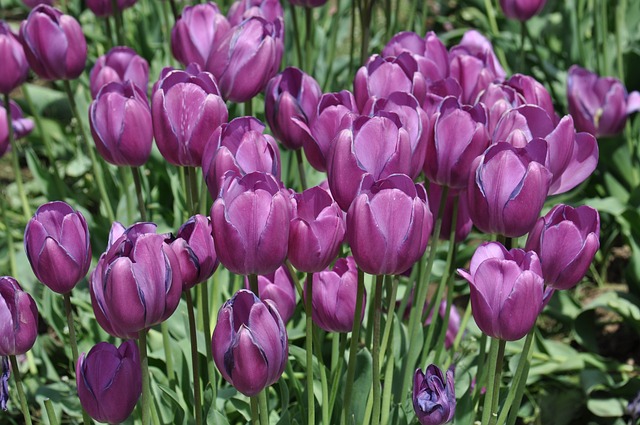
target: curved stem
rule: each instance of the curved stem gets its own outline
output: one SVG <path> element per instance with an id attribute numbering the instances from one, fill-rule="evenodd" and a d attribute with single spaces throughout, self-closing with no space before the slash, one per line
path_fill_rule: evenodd
<path id="1" fill-rule="evenodd" d="M 374 312 L 372 353 L 373 373 L 373 410 L 371 423 L 374 425 L 378 425 L 380 418 L 381 399 L 380 372 L 380 339 L 382 292 L 383 288 L 382 287 L 384 276 L 379 274 L 376 279 L 376 286 L 374 296 Z"/>
<path id="2" fill-rule="evenodd" d="M 4 101 L 7 119 L 8 132 L 9 142 L 12 150 L 11 154 L 14 173 L 19 196 L 21 200 L 24 215 L 27 222 L 31 217 L 31 210 L 26 196 L 19 162 L 17 144 L 14 138 L 14 133 L 9 94 L 4 94 Z"/>
<path id="3" fill-rule="evenodd" d="M 13 356 L 9 356 L 11 366 L 15 379 L 18 395 L 19 400 L 24 418 L 27 425 L 31 425 L 32 423 L 31 417 L 22 382 L 21 376 L 17 362 L 16 357 L 12 355 Z"/>
<path id="4" fill-rule="evenodd" d="M 138 335 L 138 341 L 140 356 L 140 360 L 142 379 L 142 395 L 141 399 L 142 421 L 142 425 L 149 425 L 150 421 L 150 381 L 148 363 L 146 329 L 142 329 Z"/>
<path id="5" fill-rule="evenodd" d="M 140 173 L 140 167 L 130 167 L 132 173 L 135 186 L 139 212 L 142 221 L 147 221 L 146 207 L 144 202 L 142 185 Z"/>
<path id="6" fill-rule="evenodd" d="M 359 343 L 361 324 L 361 319 L 363 307 L 364 289 L 364 273 L 358 268 L 358 282 L 356 304 L 351 340 L 350 344 L 349 359 L 344 397 L 344 401 L 342 423 L 346 424 L 348 419 L 352 414 L 350 410 L 353 384 L 355 373 L 357 348 Z"/>
<path id="7" fill-rule="evenodd" d="M 187 308 L 189 327 L 189 331 L 191 346 L 191 353 L 194 393 L 195 420 L 197 425 L 202 425 L 202 410 L 201 393 L 199 371 L 199 363 L 197 343 L 196 327 L 193 302 L 190 290 L 186 290 L 185 295 L 187 304 Z"/>
<path id="8" fill-rule="evenodd" d="M 313 273 L 307 273 L 306 286 L 305 308 L 306 314 L 306 336 L 305 340 L 306 348 L 306 354 L 307 400 L 307 423 L 311 425 L 315 425 L 315 400 L 313 388 L 313 342 L 312 299 L 312 293 Z"/>

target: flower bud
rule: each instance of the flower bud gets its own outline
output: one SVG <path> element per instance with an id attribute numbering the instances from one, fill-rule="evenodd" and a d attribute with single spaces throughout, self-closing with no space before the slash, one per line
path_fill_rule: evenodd
<path id="1" fill-rule="evenodd" d="M 259 297 L 263 302 L 268 300 L 274 304 L 285 325 L 290 320 L 294 313 L 296 306 L 296 291 L 293 279 L 286 265 L 283 265 L 274 272 L 266 275 L 258 275 L 258 287 Z M 245 277 L 245 288 L 250 289 L 248 277 Z"/>
<path id="2" fill-rule="evenodd" d="M 31 349 L 34 344 L 38 334 L 37 330 L 38 324 L 38 312 L 36 304 L 32 297 L 22 289 L 18 282 L 14 278 L 7 276 L 2 276 L 0 279 L 0 356 L 14 356 L 20 354 L 24 354 Z"/>
<path id="3" fill-rule="evenodd" d="M 200 214 L 196 214 L 181 226 L 177 234 L 177 239 L 171 242 L 171 247 L 175 253 L 179 262 L 183 281 L 183 290 L 187 290 L 200 283 L 204 282 L 213 275 L 218 265 L 218 261 L 215 249 L 212 233 L 212 227 L 209 218 Z"/>
<path id="4" fill-rule="evenodd" d="M 500 0 L 500 5 L 505 15 L 509 18 L 518 20 L 523 22 L 530 19 L 541 11 L 546 4 L 546 0 Z"/>
<path id="5" fill-rule="evenodd" d="M 0 93 L 7 94 L 23 83 L 27 77 L 29 68 L 23 48 L 20 42 L 9 26 L 5 21 L 0 20 L 0 61 L 3 65 L 0 68 Z"/>
<path id="6" fill-rule="evenodd" d="M 107 54 L 100 56 L 97 60 L 90 73 L 90 88 L 92 97 L 95 98 L 102 87 L 111 82 L 116 82 L 123 83 L 128 80 L 141 89 L 146 98 L 149 76 L 149 66 L 146 60 L 140 56 L 132 49 L 128 47 L 119 46 L 111 49 Z"/>
<path id="7" fill-rule="evenodd" d="M 28 118 L 23 118 L 23 113 L 19 105 L 12 100 L 10 100 L 10 108 L 14 140 L 24 137 L 30 133 L 34 129 L 34 124 L 32 120 Z M 0 157 L 6 153 L 10 148 L 8 121 L 7 111 L 3 100 L 0 100 Z"/>
<path id="8" fill-rule="evenodd" d="M 420 369 L 416 369 L 414 377 L 413 394 L 413 405 L 418 420 L 421 425 L 440 425 L 451 421 L 454 417 L 456 406 L 454 379 L 454 371 L 453 366 L 446 371 L 446 380 L 441 370 L 436 366 L 432 364 L 427 367 L 424 374 Z"/>
<path id="9" fill-rule="evenodd" d="M 112 5 L 112 0 L 86 0 L 86 5 L 95 15 L 99 17 L 103 17 L 112 16 L 114 13 Z M 116 4 L 117 8 L 121 11 L 125 9 L 133 6 L 138 0 L 117 0 Z"/>

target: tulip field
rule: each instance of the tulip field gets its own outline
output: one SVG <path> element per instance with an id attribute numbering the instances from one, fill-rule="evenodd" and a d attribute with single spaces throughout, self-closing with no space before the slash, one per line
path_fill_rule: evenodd
<path id="1" fill-rule="evenodd" d="M 225 0 L 0 0 L 0 424 L 6 424 L 425 425 L 637 425 L 640 421 L 640 95 L 640 2 L 633 0 Z"/>

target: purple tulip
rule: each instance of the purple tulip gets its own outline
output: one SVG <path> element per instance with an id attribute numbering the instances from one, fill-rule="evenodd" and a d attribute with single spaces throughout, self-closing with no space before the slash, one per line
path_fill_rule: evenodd
<path id="1" fill-rule="evenodd" d="M 469 272 L 458 268 L 458 273 L 470 283 L 470 296 L 473 316 L 479 328 L 490 337 L 511 341 L 518 340 L 528 333 L 534 325 L 537 317 L 543 307 L 545 290 L 540 261 L 536 252 L 517 249 L 507 250 L 498 242 L 485 242 L 478 247 L 472 257 Z"/>
<path id="2" fill-rule="evenodd" d="M 209 70 L 215 75 L 224 98 L 236 102 L 243 102 L 248 101 L 264 89 L 270 79 L 277 74 L 282 58 L 284 47 L 282 35 L 282 23 L 280 19 L 270 22 L 260 17 L 253 17 L 243 21 L 231 30 L 227 34 L 218 47 L 212 54 L 209 62 L 210 66 Z"/>
<path id="3" fill-rule="evenodd" d="M 285 325 L 294 314 L 296 306 L 296 290 L 293 278 L 285 264 L 274 272 L 266 275 L 258 275 L 258 286 L 259 298 L 263 301 L 268 300 L 274 304 Z M 248 277 L 245 277 L 245 288 L 250 289 Z"/>
<path id="4" fill-rule="evenodd" d="M 289 236 L 290 206 L 287 198 L 280 189 L 279 184 L 271 174 L 255 172 L 240 177 L 230 173 L 224 181 L 219 196 L 212 206 L 211 213 L 215 246 L 220 262 L 233 273 L 246 275 L 251 274 L 265 275 L 273 272 L 283 264 L 287 254 L 287 245 Z"/>
<path id="5" fill-rule="evenodd" d="M 107 342 L 100 342 L 93 347 L 87 355 L 83 354 L 79 357 L 76 368 L 76 383 L 80 402 L 85 411 L 97 422 L 120 423 L 126 420 L 131 414 L 142 392 L 142 378 L 138 346 L 133 340 L 123 341 L 119 348 Z"/>
<path id="6" fill-rule="evenodd" d="M 192 6 L 187 6 L 183 9 L 182 14 L 173 27 L 171 34 L 171 45 L 173 56 L 185 66 L 194 63 L 198 64 L 202 69 L 209 70 L 208 61 L 212 52 L 217 48 L 232 26 L 214 2 L 203 3 Z"/>
<path id="7" fill-rule="evenodd" d="M 281 73 L 277 75 L 268 82 L 265 93 L 265 117 L 276 139 L 280 141 L 287 149 L 300 149 L 310 136 L 293 121 L 297 120 L 308 124 L 309 117 L 315 113 L 322 92 L 320 87 L 313 77 L 309 76 L 299 69 L 294 67 L 288 67 Z"/>
<path id="8" fill-rule="evenodd" d="M 376 275 L 399 274 L 409 269 L 423 255 L 433 224 L 433 217 L 429 208 L 424 188 L 420 185 L 415 185 L 407 175 L 396 174 L 374 183 L 371 177 L 365 178 L 360 192 L 351 205 L 347 214 L 347 236 L 354 258 L 360 269 L 367 273 Z"/>
<path id="9" fill-rule="evenodd" d="M 562 290 L 572 288 L 583 278 L 599 247 L 600 223 L 598 211 L 588 206 L 583 206 L 576 208 L 561 204 L 556 206 L 545 216 L 540 218 L 529 234 L 525 249 L 529 251 L 535 251 L 540 258 L 542 266 L 542 275 L 546 284 L 556 289 Z"/>
<path id="10" fill-rule="evenodd" d="M 159 83 L 152 97 L 152 113 L 154 134 L 158 148 L 165 159 L 172 164 L 184 166 L 200 167 L 202 163 L 202 156 L 206 145 L 212 132 L 228 120 L 228 112 L 225 104 L 221 97 L 213 75 L 207 72 L 199 72 L 197 64 L 185 71 L 177 70 L 169 71 Z"/>
<path id="11" fill-rule="evenodd" d="M 7 94 L 23 83 L 27 79 L 29 67 L 23 48 L 17 36 L 11 30 L 8 24 L 4 21 L 0 19 L 0 61 L 3 65 L 0 68 L 0 93 Z"/>
<path id="12" fill-rule="evenodd" d="M 264 172 L 272 174 L 276 179 L 280 180 L 280 153 L 276 142 L 271 136 L 263 133 L 266 126 L 254 117 L 237 117 L 227 124 L 222 124 L 212 135 L 204 152 L 202 165 L 204 178 L 213 200 L 217 198 L 224 179 L 227 172 L 232 172 L 240 177 L 252 172 Z"/>
<path id="13" fill-rule="evenodd" d="M 487 111 L 487 121 L 486 125 L 489 135 L 493 135 L 496 127 L 498 123 L 504 114 L 514 109 L 527 103 L 524 98 L 515 88 L 503 83 L 490 83 L 487 87 L 479 96 L 476 105 L 480 104 L 484 105 Z"/>
<path id="14" fill-rule="evenodd" d="M 449 76 L 449 62 L 448 51 L 442 42 L 433 31 L 428 32 L 424 38 L 413 32 L 406 31 L 398 33 L 392 37 L 385 47 L 382 52 L 382 57 L 397 56 L 405 52 L 411 53 L 418 65 L 419 70 L 428 82 L 433 82 L 441 80 Z"/>
<path id="15" fill-rule="evenodd" d="M 169 244 L 174 251 L 180 265 L 183 284 L 183 290 L 188 290 L 197 284 L 204 282 L 213 275 L 218 265 L 218 261 L 215 249 L 212 233 L 212 228 L 209 217 L 197 214 L 190 218 L 178 229 L 177 238 Z"/>
<path id="16" fill-rule="evenodd" d="M 441 225 L 440 240 L 449 240 L 450 236 L 453 217 L 453 209 L 455 200 L 457 197 L 458 207 L 456 220 L 455 237 L 455 241 L 460 242 L 464 241 L 471 231 L 473 226 L 473 223 L 470 216 L 466 190 L 458 191 L 450 189 L 446 200 L 445 205 L 441 219 Z M 434 214 L 438 213 L 440 206 L 440 202 L 443 188 L 435 183 L 429 183 L 428 199 L 430 208 Z"/>
<path id="17" fill-rule="evenodd" d="M 270 301 L 261 302 L 250 290 L 240 290 L 220 308 L 212 339 L 213 358 L 222 376 L 240 392 L 247 396 L 254 396 L 277 381 L 283 373 L 288 358 L 288 338 L 284 324 L 277 310 Z"/>
<path id="18" fill-rule="evenodd" d="M 95 269 L 91 275 L 90 291 L 93 309 L 98 322 L 105 331 L 113 336 L 123 338 L 135 338 L 139 332 L 164 321 L 174 312 L 178 305 L 183 288 L 179 261 L 174 252 L 166 241 L 166 236 L 149 232 L 155 230 L 155 225 L 148 223 L 139 223 L 125 230 L 101 256 Z"/>
<path id="19" fill-rule="evenodd" d="M 128 80 L 140 88 L 146 97 L 149 78 L 149 66 L 146 60 L 140 56 L 132 49 L 128 47 L 119 46 L 113 48 L 106 54 L 99 57 L 92 69 L 90 75 L 90 86 L 92 98 L 95 98 L 102 87 L 111 82 L 116 82 L 123 83 Z"/>
<path id="20" fill-rule="evenodd" d="M 121 166 L 140 166 L 146 162 L 151 152 L 153 137 L 151 110 L 144 92 L 130 81 L 124 83 L 112 82 L 103 87 L 94 101 L 90 104 L 89 119 L 92 135 L 99 154 L 109 163 Z"/>
<path id="21" fill-rule="evenodd" d="M 528 20 L 539 13 L 544 7 L 546 3 L 546 0 L 500 0 L 500 5 L 505 15 L 509 18 L 521 21 L 523 22 Z"/>
<path id="22" fill-rule="evenodd" d="M 316 186 L 292 197 L 293 211 L 290 225 L 289 242 L 289 253 L 288 257 L 292 264 L 297 270 L 308 273 L 322 272 L 330 264 L 337 255 L 345 234 L 345 224 L 343 212 L 327 191 L 320 187 Z"/>
<path id="23" fill-rule="evenodd" d="M 574 119 L 578 130 L 587 132 L 597 137 L 613 136 L 621 132 L 624 127 L 628 115 L 640 110 L 640 93 L 636 91 L 629 94 L 621 81 L 612 77 L 599 77 L 598 75 L 574 64 L 569 70 L 567 82 L 567 94 L 570 113 Z"/>
<path id="24" fill-rule="evenodd" d="M 53 291 L 62 294 L 70 292 L 87 273 L 91 262 L 91 251 L 89 234 L 86 221 L 83 215 L 64 202 L 57 201 L 44 204 L 37 209 L 34 216 L 26 225 L 24 237 L 24 245 L 28 260 L 36 277 Z"/>
<path id="25" fill-rule="evenodd" d="M 9 400 L 9 387 L 8 383 L 10 375 L 9 357 L 5 356 L 0 356 L 0 410 L 7 411 L 7 403 Z"/>
<path id="26" fill-rule="evenodd" d="M 546 156 L 546 143 L 538 139 L 523 148 L 515 148 L 507 143 L 498 143 L 488 148 L 485 153 L 473 162 L 471 169 L 476 171 L 470 175 L 467 192 L 470 212 L 473 223 L 481 230 L 488 233 L 496 233 L 511 237 L 519 237 L 530 231 L 537 219 L 546 198 L 551 180 L 551 173 L 542 165 Z"/>
<path id="27" fill-rule="evenodd" d="M 47 5 L 51 6 L 53 4 L 53 0 L 22 0 L 23 4 L 30 8 L 33 8 L 41 4 Z"/>
<path id="28" fill-rule="evenodd" d="M 554 123 L 558 123 L 559 119 L 554 108 L 552 99 L 549 93 L 543 85 L 534 78 L 530 76 L 519 74 L 515 74 L 506 82 L 506 86 L 513 88 L 521 95 L 524 100 L 523 103 L 532 104 L 540 107 L 545 110 Z"/>
<path id="29" fill-rule="evenodd" d="M 112 5 L 112 0 L 86 0 L 86 5 L 95 15 L 99 17 L 103 17 L 112 16 L 114 13 Z M 132 7 L 138 0 L 117 0 L 116 4 L 118 9 L 121 11 L 128 8 Z"/>
<path id="30" fill-rule="evenodd" d="M 424 374 L 420 369 L 416 369 L 414 377 L 413 394 L 413 404 L 415 413 L 420 424 L 425 425 L 437 425 L 444 424 L 451 421 L 454 417 L 456 406 L 454 379 L 454 371 L 453 366 L 448 369 L 446 373 L 446 380 L 440 368 L 432 364 L 427 367 Z"/>
<path id="31" fill-rule="evenodd" d="M 34 129 L 34 124 L 32 120 L 28 118 L 23 118 L 23 113 L 18 104 L 11 100 L 10 101 L 11 120 L 12 122 L 14 140 L 24 137 L 30 133 Z M 8 123 L 7 110 L 6 112 L 4 101 L 0 99 L 0 157 L 6 153 L 10 148 L 9 132 Z"/>
<path id="32" fill-rule="evenodd" d="M 14 356 L 20 354 L 24 354 L 31 349 L 35 342 L 38 332 L 38 312 L 36 304 L 32 297 L 22 289 L 18 282 L 13 277 L 3 276 L 0 279 L 0 356 Z"/>
<path id="33" fill-rule="evenodd" d="M 51 6 L 41 5 L 31 10 L 26 20 L 22 22 L 20 29 L 20 35 L 28 63 L 37 75 L 46 80 L 55 80 L 60 79 L 69 80 L 76 79 L 84 71 L 87 55 L 87 44 L 80 25 L 72 16 L 64 14 Z"/>
<path id="34" fill-rule="evenodd" d="M 273 22 L 284 18 L 284 12 L 279 0 L 237 0 L 230 6 L 227 17 L 231 25 L 235 27 L 245 20 L 254 17 L 260 17 L 269 22 Z"/>

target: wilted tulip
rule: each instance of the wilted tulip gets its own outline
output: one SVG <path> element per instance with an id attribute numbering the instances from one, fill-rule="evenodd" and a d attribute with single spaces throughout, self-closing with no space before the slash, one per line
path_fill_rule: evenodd
<path id="1" fill-rule="evenodd" d="M 258 286 L 259 298 L 263 301 L 268 300 L 274 304 L 285 325 L 293 315 L 296 307 L 296 290 L 294 281 L 286 265 L 283 265 L 274 272 L 266 275 L 258 275 Z M 248 278 L 245 278 L 245 288 L 250 290 L 250 284 Z"/>
<path id="2" fill-rule="evenodd" d="M 470 216 L 466 191 L 458 191 L 450 189 L 445 204 L 441 220 L 440 240 L 449 240 L 453 221 L 453 211 L 454 203 L 457 197 L 458 206 L 456 219 L 455 238 L 456 243 L 464 241 L 471 231 L 473 226 L 473 223 Z M 430 183 L 429 186 L 428 196 L 429 206 L 434 215 L 439 211 L 443 188 L 435 183 Z"/>
<path id="3" fill-rule="evenodd" d="M 624 127 L 628 115 L 640 110 L 640 94 L 636 91 L 629 94 L 621 81 L 612 77 L 599 77 L 598 75 L 574 64 L 569 70 L 567 82 L 567 94 L 569 110 L 574 119 L 578 130 L 587 132 L 597 137 L 604 136 L 613 136 L 621 132 Z"/>
<path id="4" fill-rule="evenodd" d="M 46 80 L 62 79 L 67 80 L 75 79 L 84 71 L 87 55 L 87 44 L 80 25 L 72 16 L 64 14 L 51 6 L 40 5 L 31 10 L 26 20 L 22 22 L 20 29 L 20 35 L 28 63 L 37 75 Z"/>
<path id="5" fill-rule="evenodd" d="M 14 140 L 24 137 L 30 133 L 34 129 L 34 124 L 32 120 L 28 118 L 23 118 L 23 113 L 18 104 L 11 100 L 10 101 L 10 108 Z M 4 101 L 0 100 L 0 157 L 6 153 L 10 147 L 9 132 L 7 110 L 6 112 Z"/>
<path id="6" fill-rule="evenodd" d="M 122 46 L 118 46 L 113 48 L 106 54 L 99 57 L 92 69 L 90 75 L 90 88 L 92 97 L 95 98 L 102 87 L 111 82 L 118 82 L 123 83 L 128 80 L 141 89 L 146 98 L 149 76 L 149 66 L 146 60 L 140 56 L 131 48 Z"/>
<path id="7" fill-rule="evenodd" d="M 0 61 L 3 65 L 0 69 L 0 93 L 7 94 L 20 85 L 26 80 L 29 68 L 22 45 L 16 36 L 14 35 L 6 21 L 0 20 Z"/>
<path id="8" fill-rule="evenodd" d="M 518 20 L 523 22 L 528 20 L 539 13 L 544 7 L 546 3 L 546 0 L 500 0 L 500 5 L 505 15 L 509 18 Z"/>
<path id="9" fill-rule="evenodd" d="M 530 331 L 543 307 L 545 289 L 540 261 L 536 252 L 517 249 L 507 250 L 498 242 L 485 242 L 477 248 L 471 260 L 469 272 L 458 268 L 458 273 L 470 283 L 470 296 L 473 316 L 479 328 L 490 337 L 511 341 L 520 339 Z"/>
<path id="10" fill-rule="evenodd" d="M 177 238 L 171 242 L 170 246 L 174 251 L 178 259 L 180 266 L 183 284 L 183 290 L 187 290 L 198 284 L 203 282 L 213 275 L 218 265 L 217 255 L 216 255 L 212 233 L 212 227 L 209 218 L 202 215 L 198 214 L 188 219 L 180 228 L 177 234 Z"/>
<path id="11" fill-rule="evenodd" d="M 425 190 L 421 185 L 417 185 L 406 175 L 396 174 L 374 183 L 371 177 L 365 178 L 360 192 L 351 205 L 347 214 L 347 239 L 358 267 L 367 273 L 376 275 L 399 274 L 409 269 L 424 254 L 433 223 L 433 217 L 428 205 Z"/>
<path id="12" fill-rule="evenodd" d="M 546 284 L 559 290 L 572 288 L 583 278 L 599 247 L 600 223 L 598 211 L 588 206 L 583 206 L 576 208 L 561 204 L 556 206 L 545 216 L 540 218 L 529 234 L 525 250 L 534 251 L 539 255 L 542 266 L 542 275 Z"/>
<path id="13" fill-rule="evenodd" d="M 0 356 L 14 356 L 20 354 L 24 354 L 31 349 L 34 344 L 38 334 L 37 330 L 38 326 L 38 312 L 36 304 L 32 297 L 22 289 L 18 282 L 14 278 L 7 276 L 2 276 L 0 279 Z"/>
<path id="14" fill-rule="evenodd" d="M 284 12 L 279 0 L 236 0 L 230 7 L 227 16 L 230 24 L 235 27 L 245 20 L 252 17 L 260 17 L 269 22 L 273 22 L 284 18 Z"/>
<path id="15" fill-rule="evenodd" d="M 124 83 L 112 82 L 103 87 L 96 98 L 91 104 L 89 110 L 89 119 L 92 135 L 99 154 L 109 163 L 121 166 L 140 166 L 146 162 L 151 152 L 153 137 L 153 133 L 151 111 L 145 93 L 129 80 Z"/>
<path id="16" fill-rule="evenodd" d="M 83 215 L 64 202 L 56 201 L 39 206 L 33 217 L 26 225 L 24 237 L 24 245 L 28 260 L 36 277 L 53 291 L 62 294 L 70 292 L 87 273 L 91 262 L 91 251 L 89 234 L 86 221 Z"/>
<path id="17" fill-rule="evenodd" d="M 224 378 L 243 394 L 250 397 L 255 395 L 278 380 L 284 371 L 288 355 L 288 339 L 284 324 L 277 310 L 269 300 L 262 302 L 249 290 L 240 290 L 220 308 L 212 339 L 213 357 L 217 367 Z"/>
<path id="18" fill-rule="evenodd" d="M 97 422 L 120 423 L 126 420 L 131 414 L 142 392 L 142 379 L 138 346 L 133 340 L 123 341 L 119 348 L 107 342 L 100 342 L 93 347 L 87 355 L 83 354 L 79 357 L 76 367 L 76 381 L 79 399 L 84 410 Z"/>
<path id="19" fill-rule="evenodd" d="M 233 273 L 246 275 L 253 274 L 264 275 L 274 272 L 286 259 L 289 233 L 290 209 L 289 201 L 280 189 L 278 182 L 268 173 L 254 172 L 241 177 L 229 173 L 225 179 L 218 197 L 212 206 L 211 214 L 216 252 L 221 263 Z"/>
<path id="20" fill-rule="evenodd" d="M 199 72 L 198 65 L 188 67 L 186 71 L 177 70 L 169 71 L 159 83 L 152 97 L 152 113 L 154 134 L 157 146 L 164 158 L 172 164 L 184 166 L 201 167 L 204 150 L 211 133 L 228 119 L 228 112 L 225 104 L 221 97 L 213 75 L 207 72 Z"/>
<path id="21" fill-rule="evenodd" d="M 451 421 L 454 417 L 456 406 L 454 379 L 454 371 L 453 366 L 448 369 L 446 373 L 446 379 L 441 370 L 436 366 L 432 364 L 427 367 L 424 374 L 420 369 L 416 369 L 414 377 L 413 394 L 413 405 L 418 421 L 423 425 L 440 425 Z"/>

